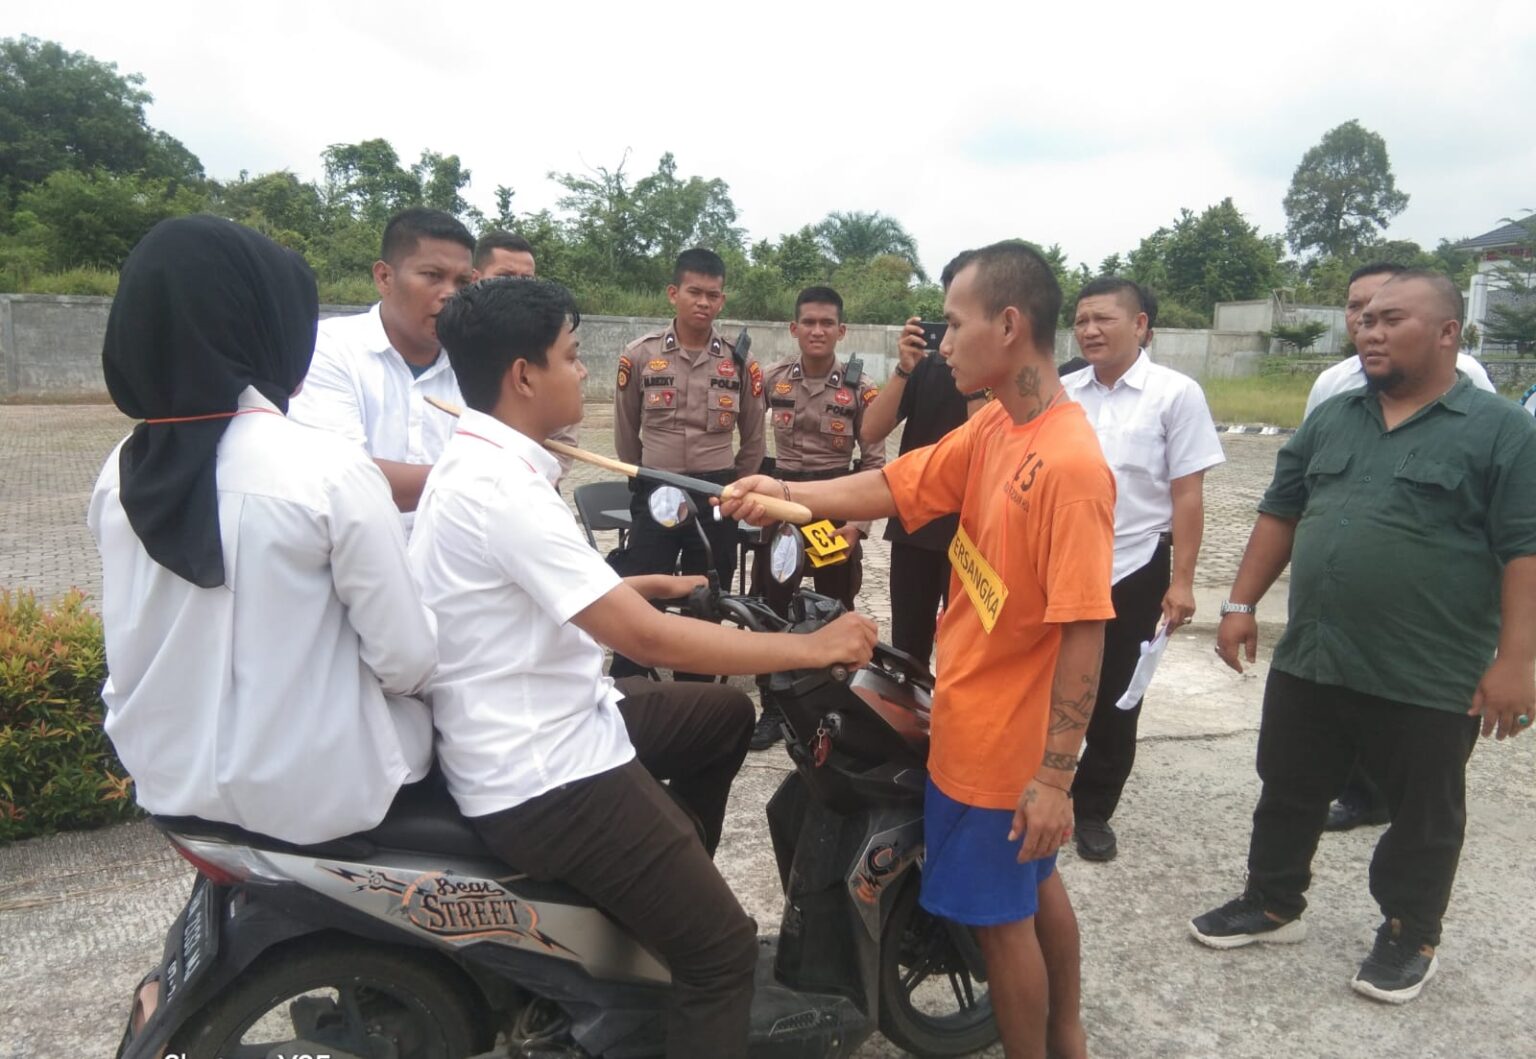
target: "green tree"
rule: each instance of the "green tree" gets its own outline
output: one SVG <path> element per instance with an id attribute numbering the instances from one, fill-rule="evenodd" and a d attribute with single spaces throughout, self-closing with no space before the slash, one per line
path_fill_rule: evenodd
<path id="1" fill-rule="evenodd" d="M 1505 217 L 1504 223 L 1519 225 L 1522 233 L 1516 246 L 1507 250 L 1489 276 L 1489 310 L 1484 320 L 1483 337 L 1485 342 L 1513 347 L 1518 356 L 1536 351 L 1536 213 L 1528 212 L 1526 217 L 1517 221 Z"/>
<path id="2" fill-rule="evenodd" d="M 674 155 L 664 153 L 655 172 L 632 183 L 625 169 L 627 154 L 615 168 L 594 167 L 589 174 L 551 173 L 549 177 L 566 190 L 556 206 L 568 215 L 566 226 L 571 263 L 589 283 L 649 291 L 669 282 L 676 254 L 691 246 L 704 245 L 724 255 L 743 249 L 742 230 L 736 224 L 737 213 L 726 183 L 718 178 L 678 177 Z"/>
<path id="3" fill-rule="evenodd" d="M 152 99 L 140 74 L 119 74 L 116 66 L 29 36 L 0 40 L 0 201 L 11 207 L 26 188 L 40 184 L 57 171 L 91 172 L 98 169 L 115 174 L 141 174 L 195 184 L 204 176 L 201 164 L 177 139 L 148 127 L 143 109 Z"/>
<path id="4" fill-rule="evenodd" d="M 1326 133 L 1320 143 L 1307 151 L 1295 172 L 1283 204 L 1288 219 L 1287 239 L 1297 253 L 1313 250 L 1336 256 L 1353 256 L 1407 206 L 1410 196 L 1397 190 L 1384 139 L 1352 119 Z"/>
<path id="5" fill-rule="evenodd" d="M 411 171 L 420 190 L 418 202 L 422 205 L 448 213 L 462 220 L 473 219 L 483 223 L 484 219 L 464 198 L 462 193 L 471 181 L 471 171 L 463 168 L 458 155 L 444 155 L 425 149 Z"/>
<path id="6" fill-rule="evenodd" d="M 50 271 L 84 267 L 117 269 L 140 238 L 160 220 L 205 209 L 207 196 L 195 189 L 178 185 L 175 181 L 112 173 L 100 168 L 87 172 L 60 170 L 21 194 L 12 220 L 15 233 L 7 240 L 14 262 L 16 249 L 32 249 L 30 263 Z"/>
<path id="7" fill-rule="evenodd" d="M 333 144 L 322 153 L 325 178 L 325 199 L 329 207 L 378 228 L 380 232 L 390 216 L 401 209 L 420 204 L 422 197 L 421 179 L 415 173 L 402 167 L 396 151 L 388 141 L 381 138 L 353 144 Z"/>
<path id="8" fill-rule="evenodd" d="M 897 220 L 877 211 L 834 211 L 813 228 L 823 250 L 832 261 L 839 265 L 873 261 L 882 256 L 894 256 L 906 261 L 918 280 L 926 281 L 927 277 L 920 264 L 916 241 Z"/>
<path id="9" fill-rule="evenodd" d="M 1279 278 L 1280 244 L 1278 237 L 1264 238 L 1228 198 L 1197 215 L 1186 208 L 1166 234 L 1153 233 L 1162 251 L 1162 284 L 1153 287 L 1160 296 L 1197 311 L 1208 321 L 1216 302 L 1266 297 Z"/>
<path id="10" fill-rule="evenodd" d="M 802 289 L 806 286 L 825 282 L 830 278 L 834 265 L 824 252 L 816 232 L 812 226 L 806 225 L 797 231 L 784 234 L 775 245 L 772 240 L 762 240 L 752 247 L 753 262 L 775 269 L 787 285 Z"/>
<path id="11" fill-rule="evenodd" d="M 307 254 L 313 243 L 325 235 L 327 220 L 321 192 L 315 184 L 301 180 L 289 170 L 279 170 L 251 178 L 243 171 L 237 181 L 215 186 L 213 209 L 224 216 L 263 232 L 283 245 Z"/>

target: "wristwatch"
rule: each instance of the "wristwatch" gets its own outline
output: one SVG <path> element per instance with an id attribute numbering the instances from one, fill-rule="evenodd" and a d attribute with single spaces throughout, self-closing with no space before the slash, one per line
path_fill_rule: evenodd
<path id="1" fill-rule="evenodd" d="M 1229 600 L 1224 602 L 1220 605 L 1219 612 L 1222 617 L 1233 613 L 1242 614 L 1256 614 L 1256 605 L 1242 604 L 1234 603 Z"/>
<path id="2" fill-rule="evenodd" d="M 905 379 L 910 378 L 912 372 L 908 370 L 903 369 L 899 363 L 894 369 L 894 374 L 901 378 Z"/>

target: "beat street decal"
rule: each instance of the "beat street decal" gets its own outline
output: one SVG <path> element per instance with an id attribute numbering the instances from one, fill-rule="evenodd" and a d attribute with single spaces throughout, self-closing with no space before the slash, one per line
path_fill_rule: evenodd
<path id="1" fill-rule="evenodd" d="M 381 871 L 370 871 L 366 875 L 345 867 L 321 866 L 324 871 L 357 885 L 356 889 L 397 895 L 400 903 L 390 912 L 406 917 L 414 926 L 435 936 L 456 941 L 499 940 L 519 944 L 527 938 L 551 952 L 576 953 L 538 930 L 538 910 L 492 880 L 456 877 L 443 872 L 426 872 L 408 880 L 396 879 Z"/>

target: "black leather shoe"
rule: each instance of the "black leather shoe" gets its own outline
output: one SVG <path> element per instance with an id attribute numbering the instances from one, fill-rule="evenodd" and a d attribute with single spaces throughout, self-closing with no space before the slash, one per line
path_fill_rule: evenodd
<path id="1" fill-rule="evenodd" d="M 761 715 L 755 726 L 749 745 L 751 751 L 766 750 L 784 738 L 782 728 L 785 719 L 780 709 L 771 703 L 764 707 Z"/>
<path id="2" fill-rule="evenodd" d="M 1357 827 L 1383 824 L 1388 822 L 1388 815 L 1385 809 L 1370 808 L 1353 801 L 1336 800 L 1330 806 L 1324 827 L 1324 831 L 1347 831 Z"/>
<path id="3" fill-rule="evenodd" d="M 1105 821 L 1086 820 L 1077 822 L 1074 829 L 1076 848 L 1079 856 L 1084 860 L 1103 862 L 1113 860 L 1117 855 L 1117 838 L 1111 826 Z"/>

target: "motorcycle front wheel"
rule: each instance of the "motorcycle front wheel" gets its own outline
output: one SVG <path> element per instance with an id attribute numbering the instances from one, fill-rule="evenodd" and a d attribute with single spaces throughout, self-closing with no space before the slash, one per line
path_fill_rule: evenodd
<path id="1" fill-rule="evenodd" d="M 914 871 L 899 893 L 882 933 L 880 959 L 880 1030 L 887 1039 L 914 1055 L 926 1057 L 956 1057 L 976 1052 L 996 1042 L 999 1036 L 986 983 L 973 978 L 946 925 L 922 908 L 918 901 L 920 879 Z"/>
<path id="2" fill-rule="evenodd" d="M 367 1059 L 456 1059 L 489 1049 L 491 1041 L 484 1016 L 469 1001 L 470 984 L 455 973 L 418 956 L 383 947 L 345 941 L 326 945 L 312 941 L 263 954 L 222 993 L 190 1018 L 174 1036 L 167 1052 L 193 1059 L 261 1059 L 271 1055 L 329 1054 Z"/>

